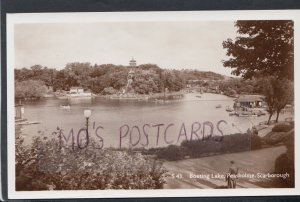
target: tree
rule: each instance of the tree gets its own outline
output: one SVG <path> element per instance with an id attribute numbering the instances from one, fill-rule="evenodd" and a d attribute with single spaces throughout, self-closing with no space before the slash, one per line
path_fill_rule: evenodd
<path id="1" fill-rule="evenodd" d="M 275 92 L 276 78 L 274 77 L 270 77 L 266 79 L 265 80 L 264 85 L 263 92 L 265 96 L 265 100 L 268 106 L 267 109 L 268 114 L 269 112 L 269 116 L 267 124 L 269 124 L 271 119 L 271 118 L 275 112 L 276 107 L 275 104 Z"/>
<path id="2" fill-rule="evenodd" d="M 57 72 L 57 70 L 45 67 L 40 71 L 42 71 L 40 75 L 36 78 L 34 78 L 32 79 L 39 80 L 43 81 L 48 88 L 49 88 L 49 87 L 54 85 L 54 80 L 56 76 Z"/>
<path id="3" fill-rule="evenodd" d="M 154 72 L 142 72 L 145 70 L 136 70 L 134 79 L 132 85 L 133 88 L 136 93 L 143 94 L 156 93 L 161 92 L 162 88 L 160 88 L 159 77 L 159 75 Z"/>
<path id="4" fill-rule="evenodd" d="M 104 88 L 104 90 L 102 92 L 102 94 L 107 95 L 111 95 L 117 93 L 117 90 L 112 87 L 108 87 Z"/>
<path id="5" fill-rule="evenodd" d="M 274 85 L 275 97 L 276 97 L 275 102 L 275 106 L 277 115 L 276 118 L 276 122 L 278 122 L 279 115 L 281 111 L 293 98 L 293 86 L 292 82 L 286 79 L 279 79 L 281 80 L 277 80 L 275 87 Z"/>
<path id="6" fill-rule="evenodd" d="M 76 62 L 74 63 L 70 63 L 66 64 L 65 69 L 64 69 L 68 76 L 68 82 L 70 87 L 77 85 L 78 85 L 86 89 L 89 89 L 90 87 L 89 79 L 90 81 L 90 75 L 92 72 L 91 64 L 89 63 L 82 63 Z"/>
<path id="7" fill-rule="evenodd" d="M 46 94 L 47 88 L 42 81 L 30 80 L 27 81 L 23 81 L 19 82 L 17 81 L 15 84 L 15 97 L 18 98 L 38 98 L 42 97 L 45 92 Z"/>
<path id="8" fill-rule="evenodd" d="M 235 22 L 235 26 L 239 35 L 235 40 L 229 39 L 223 42 L 223 48 L 227 50 L 227 55 L 229 58 L 223 62 L 224 67 L 228 67 L 233 69 L 232 74 L 239 76 L 240 74 L 243 78 L 247 79 L 261 75 L 273 75 L 279 78 L 286 78 L 293 81 L 294 57 L 293 49 L 294 43 L 294 38 L 293 21 L 287 20 L 255 20 L 253 21 L 239 21 Z"/>
<path id="9" fill-rule="evenodd" d="M 15 80 L 18 81 L 22 81 L 31 79 L 33 76 L 33 71 L 30 69 L 28 69 L 24 67 L 25 68 L 19 69 L 15 69 Z"/>
<path id="10" fill-rule="evenodd" d="M 159 67 L 155 64 L 142 64 L 136 67 L 139 69 L 146 70 L 150 70 L 157 71 L 161 68 Z"/>
<path id="11" fill-rule="evenodd" d="M 44 67 L 40 65 L 34 65 L 28 69 L 26 68 L 19 69 L 15 69 L 15 81 L 21 82 L 22 81 L 35 80 L 44 82 L 44 83 L 48 88 L 55 85 L 55 79 L 58 72 L 57 69 Z"/>
<path id="12" fill-rule="evenodd" d="M 286 79 L 281 79 L 279 80 L 272 76 L 266 79 L 265 79 L 263 92 L 265 96 L 265 100 L 268 106 L 267 110 L 269 114 L 268 125 L 272 116 L 275 112 L 277 113 L 276 120 L 277 123 L 278 121 L 279 115 L 282 109 L 292 100 L 293 94 L 293 83 Z"/>
<path id="13" fill-rule="evenodd" d="M 184 88 L 184 81 L 180 76 L 180 72 L 178 71 L 172 70 L 174 71 L 164 71 L 163 73 L 163 77 L 164 87 L 168 89 L 168 90 L 172 92 L 174 91 L 178 91 Z"/>
<path id="14" fill-rule="evenodd" d="M 33 77 L 38 78 L 42 75 L 43 71 L 43 67 L 40 65 L 35 65 L 31 67 L 30 68 L 33 73 Z"/>
<path id="15" fill-rule="evenodd" d="M 53 89 L 54 91 L 59 90 L 68 90 L 72 85 L 68 82 L 70 82 L 70 78 L 69 80 L 67 73 L 66 74 L 65 70 L 62 70 L 58 71 L 54 79 L 53 84 Z"/>
<path id="16" fill-rule="evenodd" d="M 118 90 L 125 86 L 126 86 L 127 82 L 127 79 L 128 73 L 127 69 L 121 69 L 118 71 L 114 71 L 109 73 L 110 83 L 110 85 L 114 88 Z"/>

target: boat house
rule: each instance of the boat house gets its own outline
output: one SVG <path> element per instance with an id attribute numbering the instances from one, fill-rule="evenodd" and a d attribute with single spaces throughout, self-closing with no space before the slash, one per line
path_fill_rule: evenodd
<path id="1" fill-rule="evenodd" d="M 71 94 L 75 94 L 84 93 L 84 89 L 80 87 L 71 87 L 69 93 Z"/>
<path id="2" fill-rule="evenodd" d="M 78 97 L 78 98 L 82 97 L 86 97 L 90 98 L 92 97 L 92 93 L 90 92 L 84 92 L 84 89 L 80 87 L 72 87 L 67 95 L 69 97 Z"/>
<path id="3" fill-rule="evenodd" d="M 263 101 L 264 101 L 264 97 L 261 95 L 240 95 L 235 101 L 235 106 L 238 107 L 256 108 L 262 107 Z"/>

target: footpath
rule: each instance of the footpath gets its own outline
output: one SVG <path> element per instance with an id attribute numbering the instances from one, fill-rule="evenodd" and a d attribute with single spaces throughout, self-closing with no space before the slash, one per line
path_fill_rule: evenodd
<path id="1" fill-rule="evenodd" d="M 230 166 L 230 161 L 233 160 L 239 169 L 239 173 L 245 173 L 248 175 L 253 175 L 256 177 L 242 177 L 237 180 L 237 188 L 275 188 L 280 186 L 274 182 L 274 178 L 265 178 L 257 177 L 258 173 L 266 174 L 274 172 L 275 161 L 278 156 L 286 151 L 286 146 L 276 146 L 278 147 L 267 148 L 258 150 L 236 153 L 226 154 L 208 157 L 193 159 L 188 159 L 177 161 L 168 161 L 164 163 L 164 167 L 168 170 L 169 175 L 166 179 L 165 189 L 191 189 L 195 188 L 199 189 L 212 188 L 224 188 L 228 184 L 224 178 L 211 178 L 211 175 L 217 176 L 224 175 L 227 173 Z"/>

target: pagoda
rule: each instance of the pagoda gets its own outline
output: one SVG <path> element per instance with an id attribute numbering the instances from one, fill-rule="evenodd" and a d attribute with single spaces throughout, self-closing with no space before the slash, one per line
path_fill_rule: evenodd
<path id="1" fill-rule="evenodd" d="M 134 60 L 133 56 L 132 58 L 129 62 L 129 66 L 131 67 L 135 67 L 136 65 L 136 60 Z"/>

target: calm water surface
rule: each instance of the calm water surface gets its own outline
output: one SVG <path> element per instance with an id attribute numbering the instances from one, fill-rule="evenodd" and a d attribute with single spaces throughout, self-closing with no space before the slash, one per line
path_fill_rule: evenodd
<path id="1" fill-rule="evenodd" d="M 101 98 L 63 100 L 51 98 L 36 101 L 32 101 L 24 103 L 25 110 L 24 117 L 31 121 L 40 121 L 41 124 L 22 126 L 22 132 L 26 138 L 26 142 L 30 142 L 33 136 L 38 135 L 38 131 L 43 131 L 46 135 L 50 135 L 58 127 L 63 128 L 66 138 L 72 128 L 76 139 L 78 131 L 85 126 L 85 118 L 83 114 L 84 109 L 88 108 L 92 110 L 89 129 L 91 134 L 97 141 L 96 130 L 99 125 L 104 128 L 97 131 L 98 135 L 102 137 L 104 142 L 104 147 L 118 147 L 120 144 L 120 127 L 126 124 L 130 127 L 128 134 L 122 140 L 122 146 L 129 145 L 130 131 L 134 125 L 132 132 L 132 142 L 137 144 L 137 148 L 142 146 L 149 147 L 166 146 L 167 144 L 164 139 L 164 131 L 169 124 L 174 124 L 169 127 L 166 134 L 167 140 L 174 144 L 178 144 L 186 138 L 190 139 L 191 135 L 191 127 L 194 122 L 200 122 L 201 128 L 196 132 L 199 136 L 203 135 L 203 123 L 209 120 L 213 125 L 213 135 L 220 135 L 220 131 L 217 128 L 217 124 L 221 119 L 227 122 L 219 124 L 219 129 L 226 135 L 233 133 L 244 132 L 254 124 L 267 120 L 267 116 L 255 117 L 243 117 L 229 116 L 225 110 L 227 106 L 233 106 L 233 99 L 223 95 L 215 94 L 201 94 L 201 98 L 195 96 L 199 94 L 186 94 L 182 100 L 169 101 L 165 103 L 152 101 L 116 100 L 109 100 Z M 72 108 L 69 110 L 59 107 L 64 104 L 69 104 Z M 148 145 L 147 139 L 143 132 L 143 125 L 148 124 L 144 129 L 148 136 Z M 126 135 L 127 127 L 122 127 L 122 135 Z M 165 124 L 160 126 L 160 134 L 158 135 L 158 129 L 157 124 Z M 211 127 L 207 127 L 205 134 L 209 133 Z M 222 108 L 216 108 L 217 104 L 222 104 Z M 195 124 L 194 129 L 200 126 Z M 138 129 L 141 135 L 139 140 Z M 198 138 L 193 135 L 193 139 Z"/>

